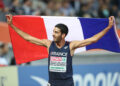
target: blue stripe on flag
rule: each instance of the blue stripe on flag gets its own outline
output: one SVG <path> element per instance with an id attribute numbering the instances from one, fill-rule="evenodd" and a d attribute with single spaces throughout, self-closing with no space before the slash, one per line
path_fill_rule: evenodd
<path id="1" fill-rule="evenodd" d="M 91 45 L 86 46 L 86 48 L 87 50 L 92 49 L 99 49 L 97 48 L 102 49 L 103 49 L 115 52 L 120 52 L 120 46 L 118 45 L 120 45 L 117 38 L 114 28 L 112 26 L 112 30 L 111 28 L 107 33 L 106 35 L 105 33 L 105 36 L 101 38 L 98 42 Z M 80 21 L 83 29 L 84 37 L 85 39 L 89 38 L 98 33 L 108 26 L 108 19 L 97 19 L 93 18 L 95 19 L 91 18 L 79 18 Z"/>

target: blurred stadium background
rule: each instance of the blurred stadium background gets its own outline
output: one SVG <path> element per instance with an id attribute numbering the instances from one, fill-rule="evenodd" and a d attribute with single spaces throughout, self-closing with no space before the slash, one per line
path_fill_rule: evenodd
<path id="1" fill-rule="evenodd" d="M 10 13 L 14 15 L 25 15 L 46 16 L 76 16 L 90 18 L 107 18 L 112 15 L 113 16 L 115 16 L 117 28 L 117 31 L 120 38 L 120 0 L 0 0 L 0 86 L 46 86 L 46 81 L 48 80 L 47 69 L 47 58 L 42 60 L 34 61 L 29 63 L 18 65 L 16 65 L 13 52 L 9 34 L 8 25 L 7 27 L 6 19 L 5 15 Z M 86 52 L 78 53 L 74 55 L 73 60 L 74 74 L 75 86 L 120 86 L 120 54 L 98 49 L 94 49 Z"/>

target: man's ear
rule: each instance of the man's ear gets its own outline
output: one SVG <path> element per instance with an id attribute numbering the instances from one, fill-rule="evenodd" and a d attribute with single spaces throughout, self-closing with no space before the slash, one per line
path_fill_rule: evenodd
<path id="1" fill-rule="evenodd" d="M 66 34 L 63 33 L 62 36 L 62 38 L 65 38 Z"/>

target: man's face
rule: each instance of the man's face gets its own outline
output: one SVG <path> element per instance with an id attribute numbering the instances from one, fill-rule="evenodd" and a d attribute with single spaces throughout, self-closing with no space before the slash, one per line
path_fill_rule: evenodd
<path id="1" fill-rule="evenodd" d="M 60 29 L 56 27 L 55 27 L 53 31 L 53 38 L 54 42 L 60 42 L 62 39 L 62 34 Z"/>

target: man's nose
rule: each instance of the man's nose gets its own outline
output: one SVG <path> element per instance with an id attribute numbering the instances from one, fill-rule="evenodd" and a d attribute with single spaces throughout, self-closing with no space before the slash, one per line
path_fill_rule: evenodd
<path id="1" fill-rule="evenodd" d="M 54 32 L 52 35 L 55 36 Z"/>

